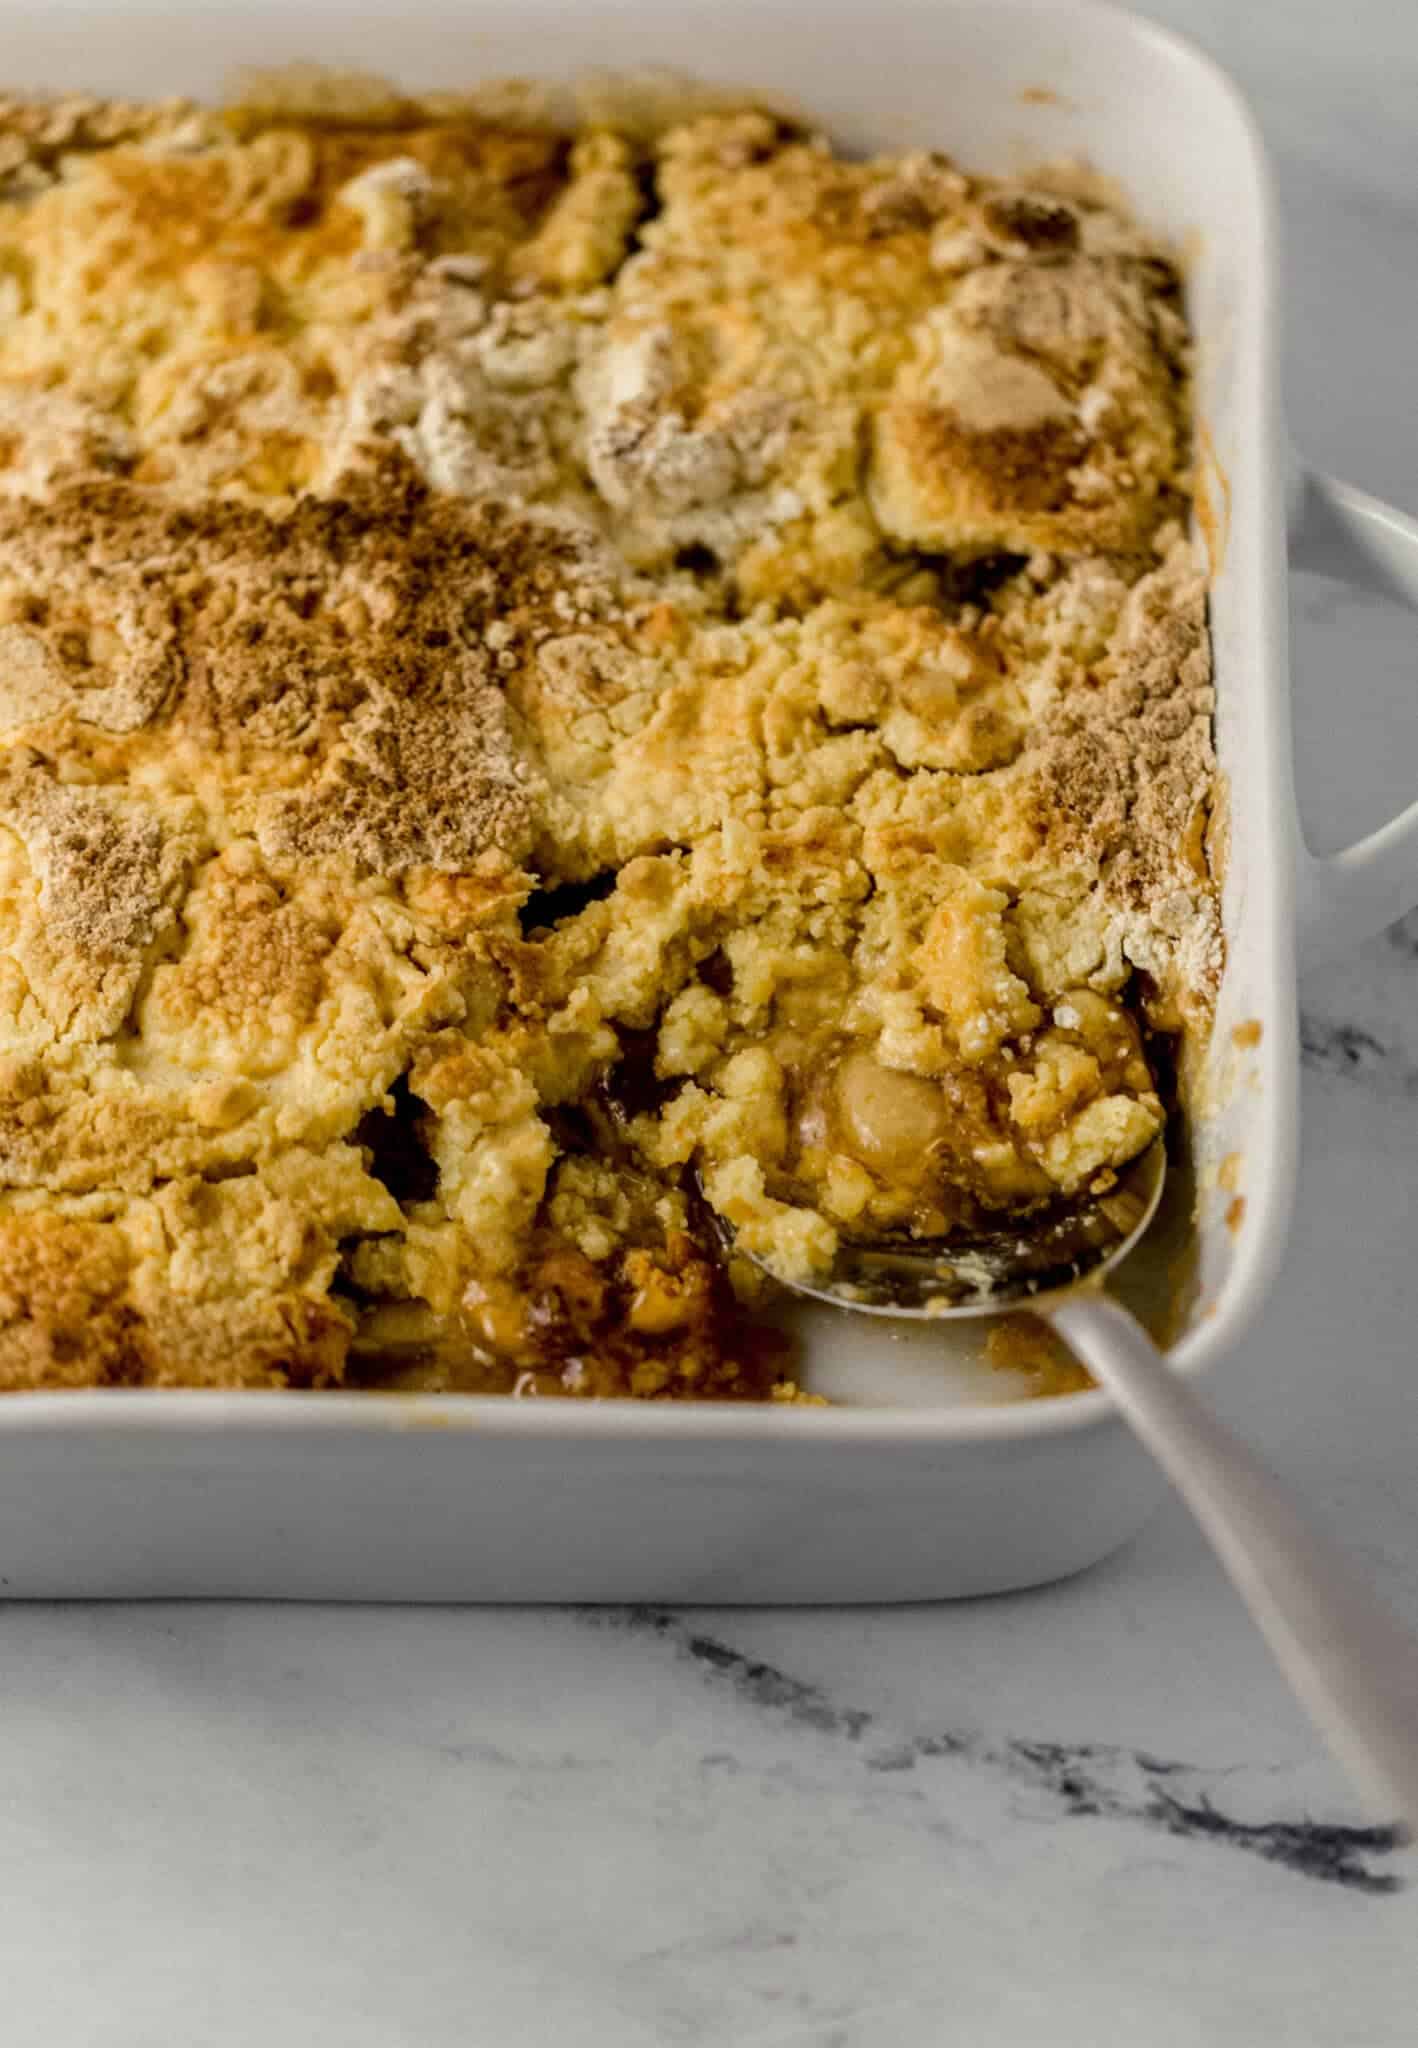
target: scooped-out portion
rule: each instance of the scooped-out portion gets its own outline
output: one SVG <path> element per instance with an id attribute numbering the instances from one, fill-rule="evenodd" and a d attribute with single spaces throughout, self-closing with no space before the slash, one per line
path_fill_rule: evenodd
<path id="1" fill-rule="evenodd" d="M 928 153 L 847 162 L 799 125 L 753 105 L 563 114 L 304 80 L 224 110 L 73 99 L 0 101 L 0 1385 L 394 1386 L 581 1396 L 803 1398 L 768 1281 L 730 1243 L 789 1279 L 825 1273 L 844 1238 L 945 1239 L 1098 1192 L 1164 1128 L 1177 1042 L 1204 1037 L 1223 959 L 1209 832 L 1214 778 L 1205 580 L 1190 541 L 1189 340 L 1174 262 L 1076 167 L 1002 183 Z"/>

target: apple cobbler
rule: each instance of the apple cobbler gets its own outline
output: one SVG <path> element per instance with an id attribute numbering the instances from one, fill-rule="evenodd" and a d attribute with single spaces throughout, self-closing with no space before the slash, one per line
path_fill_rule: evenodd
<path id="1" fill-rule="evenodd" d="M 792 1364 L 763 1309 L 772 1287 L 724 1249 L 728 1234 L 786 1277 L 824 1272 L 843 1237 L 941 1236 L 1098 1188 L 1160 1131 L 1173 1042 L 1205 1028 L 1222 952 L 1207 840 L 1213 773 L 1204 581 L 1189 543 L 1188 337 L 1173 263 L 1081 172 L 990 181 L 929 153 L 847 162 L 786 117 L 744 106 L 565 123 L 519 105 L 258 90 L 235 109 L 11 99 L 0 117 L 0 1385 L 378 1385 L 552 1393 L 793 1398 Z"/>

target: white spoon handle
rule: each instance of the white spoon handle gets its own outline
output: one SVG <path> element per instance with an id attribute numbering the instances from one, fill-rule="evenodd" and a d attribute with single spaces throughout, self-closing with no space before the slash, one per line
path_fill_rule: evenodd
<path id="1" fill-rule="evenodd" d="M 1327 1537 L 1308 1526 L 1291 1501 L 1248 1450 L 1201 1405 L 1129 1312 L 1101 1293 L 1078 1293 L 1046 1306 L 1044 1314 L 1109 1393 L 1195 1515 L 1301 1701 L 1382 1814 L 1410 1836 L 1418 1829 L 1418 1644 L 1374 1599 Z"/>

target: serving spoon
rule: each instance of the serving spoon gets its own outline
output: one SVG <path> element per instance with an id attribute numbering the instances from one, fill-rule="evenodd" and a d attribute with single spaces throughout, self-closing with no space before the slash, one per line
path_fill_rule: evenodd
<path id="1" fill-rule="evenodd" d="M 1106 1391 L 1189 1506 L 1303 1704 L 1359 1784 L 1406 1841 L 1418 1830 L 1418 1645 L 1374 1599 L 1327 1536 L 1308 1525 L 1286 1493 L 1236 1436 L 1215 1419 L 1166 1360 L 1137 1319 L 1096 1284 L 1133 1249 L 1156 1215 L 1166 1176 L 1165 1145 L 1158 1139 L 1105 1194 L 1049 1212 L 1026 1228 L 1000 1231 L 937 1247 L 905 1240 L 842 1244 L 832 1272 L 816 1283 L 785 1281 L 762 1258 L 746 1254 L 782 1286 L 840 1309 L 882 1316 L 924 1319 L 979 1317 L 1026 1305 L 1060 1335 Z"/>

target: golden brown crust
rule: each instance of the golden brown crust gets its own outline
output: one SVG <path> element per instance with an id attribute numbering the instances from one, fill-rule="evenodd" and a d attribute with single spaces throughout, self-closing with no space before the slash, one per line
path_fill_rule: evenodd
<path id="1" fill-rule="evenodd" d="M 300 498 L 280 513 L 219 499 L 176 506 L 139 485 L 64 486 L 44 504 L 0 503 L 0 570 L 26 614 L 26 669 L 42 669 L 44 688 L 10 693 L 12 728 L 42 742 L 49 722 L 68 714 L 112 733 L 161 727 L 219 757 L 227 772 L 257 775 L 278 754 L 269 779 L 280 786 L 254 808 L 255 832 L 267 852 L 288 862 L 325 854 L 388 873 L 423 864 L 458 870 L 491 844 L 518 853 L 530 829 L 525 765 L 516 753 L 481 632 L 490 619 L 544 601 L 551 574 L 574 589 L 578 566 L 574 542 L 560 548 L 491 508 L 433 499 L 394 453 L 338 500 Z M 112 671 L 97 639 L 114 607 L 135 617 L 141 669 L 120 637 Z"/>
<path id="2" fill-rule="evenodd" d="M 333 1385 L 342 1379 L 352 1319 L 335 1305 L 292 1291 L 242 1301 L 207 1303 L 165 1291 L 145 1302 L 126 1236 L 116 1224 L 81 1222 L 42 1212 L 0 1219 L 0 1392 L 87 1386 L 186 1385 L 274 1387 Z"/>
<path id="3" fill-rule="evenodd" d="M 970 271 L 917 331 L 916 347 L 877 420 L 872 483 L 874 506 L 888 534 L 911 545 L 957 553 L 1044 548 L 1071 552 L 1125 550 L 1146 542 L 1176 477 L 1184 430 L 1176 386 L 1179 358 L 1158 342 L 1172 319 L 1173 280 L 1153 266 L 1079 254 L 1051 228 L 1042 238 L 1031 228 L 1030 260 L 993 262 Z M 1054 221 L 1066 210 L 1057 202 L 1046 209 L 1017 200 L 1010 217 Z"/>
<path id="4" fill-rule="evenodd" d="M 1139 989 L 1162 1028 L 1203 1019 L 1221 963 L 1205 843 L 1212 774 L 1204 589 L 1185 541 L 1188 346 L 1171 265 L 1085 178 L 978 181 L 933 153 L 853 164 L 761 109 L 593 121 L 574 136 L 519 113 L 311 82 L 226 113 L 77 101 L 0 106 L 0 1385 L 391 1383 L 646 1396 L 792 1394 L 781 1356 L 737 1307 L 758 1283 L 722 1262 L 711 1210 L 786 1271 L 822 1267 L 842 1230 L 941 1230 L 1096 1183 L 1148 1141 L 1163 1117 L 1139 1033 Z"/>
<path id="5" fill-rule="evenodd" d="M 0 1221 L 0 1384 L 9 1390 L 134 1382 L 144 1377 L 144 1350 L 138 1318 L 125 1300 L 129 1266 L 126 1244 L 110 1224 L 80 1222 L 54 1213 L 36 1212 Z"/>

